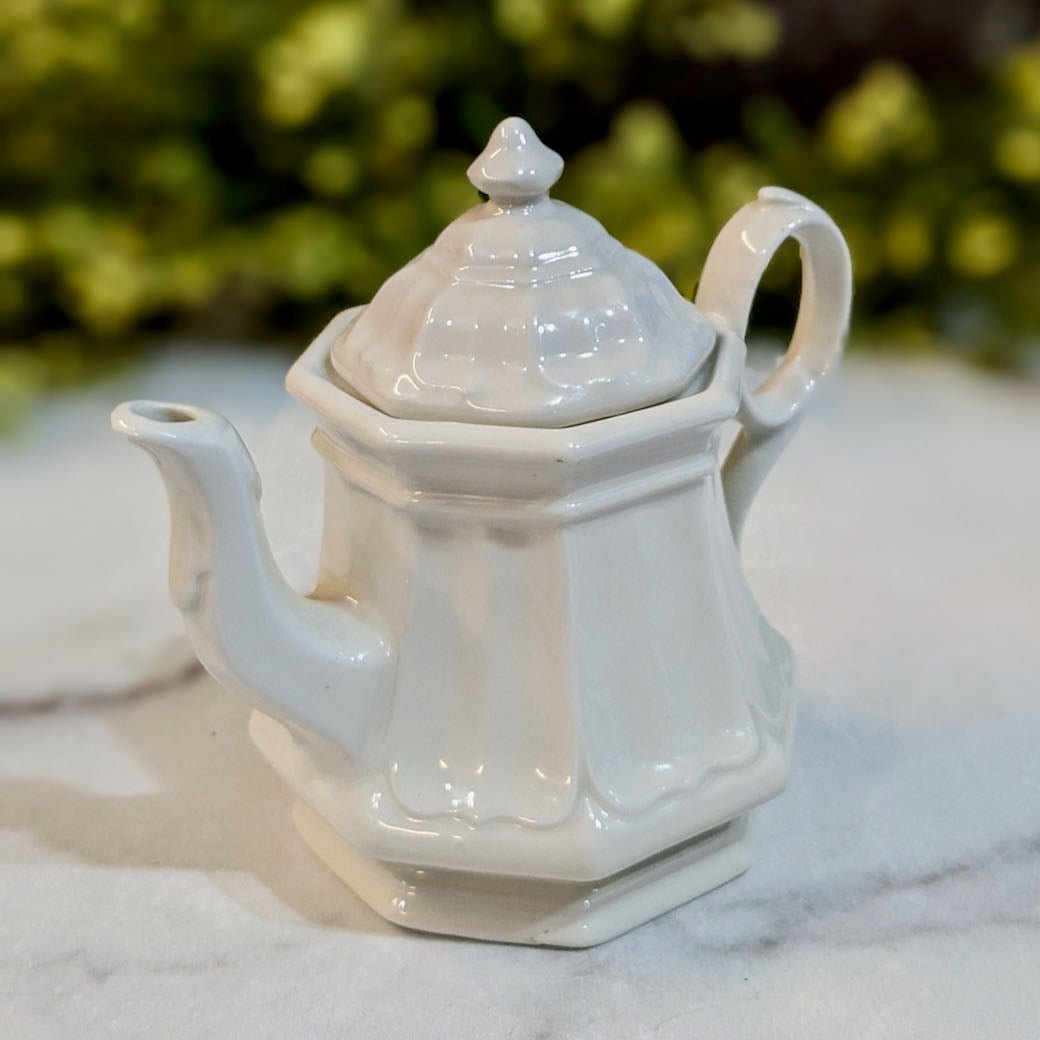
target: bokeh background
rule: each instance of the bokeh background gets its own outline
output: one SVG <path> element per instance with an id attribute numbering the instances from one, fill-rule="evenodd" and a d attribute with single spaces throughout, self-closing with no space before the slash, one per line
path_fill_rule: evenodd
<path id="1" fill-rule="evenodd" d="M 453 0 L 4 0 L 0 7 L 0 414 L 8 427 L 46 390 L 80 383 L 135 359 L 161 338 L 267 344 L 298 350 L 335 310 L 362 301 L 477 197 L 463 172 L 500 117 L 522 113 L 569 162 L 556 195 L 590 212 L 623 242 L 655 259 L 687 295 L 693 292 L 710 240 L 727 217 L 766 183 L 778 183 L 810 196 L 833 214 L 850 241 L 856 272 L 855 348 L 909 352 L 938 351 L 1036 376 L 1040 363 L 1040 9 L 1024 0 L 835 3 L 830 0 Z M 755 317 L 760 329 L 788 323 L 797 297 L 798 257 L 788 250 L 772 264 Z"/>

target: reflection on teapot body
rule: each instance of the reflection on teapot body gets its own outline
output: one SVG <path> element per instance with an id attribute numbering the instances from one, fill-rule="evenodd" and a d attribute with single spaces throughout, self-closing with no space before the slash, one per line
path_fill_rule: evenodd
<path id="1" fill-rule="evenodd" d="M 799 416 L 815 383 L 840 353 L 850 302 L 850 264 L 843 238 L 826 214 L 802 197 L 771 187 L 731 219 L 710 251 L 695 306 L 681 298 L 658 268 L 611 239 L 596 221 L 547 195 L 563 164 L 520 119 L 500 124 L 469 176 L 490 198 L 451 224 L 429 249 L 386 283 L 370 305 L 339 314 L 291 369 L 286 385 L 318 416 L 313 444 L 326 460 L 326 505 L 318 588 L 310 598 L 294 594 L 276 569 L 259 519 L 259 479 L 242 441 L 225 419 L 189 406 L 130 401 L 113 412 L 114 427 L 150 452 L 163 472 L 172 503 L 171 589 L 203 663 L 222 683 L 254 700 L 253 739 L 299 798 L 295 820 L 304 839 L 380 914 L 409 928 L 518 942 L 584 946 L 606 940 L 735 876 L 749 865 L 748 814 L 786 782 L 791 734 L 791 657 L 785 642 L 762 619 L 740 572 L 739 532 L 750 501 Z M 776 248 L 789 236 L 803 249 L 803 299 L 790 349 L 776 371 L 754 391 L 744 382 L 746 322 L 758 279 Z M 743 429 L 724 461 L 719 460 L 722 427 L 735 418 Z"/>

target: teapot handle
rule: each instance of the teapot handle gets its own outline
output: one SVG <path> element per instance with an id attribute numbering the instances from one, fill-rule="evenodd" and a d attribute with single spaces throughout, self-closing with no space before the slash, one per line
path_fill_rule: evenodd
<path id="1" fill-rule="evenodd" d="M 815 385 L 841 355 L 851 304 L 851 262 L 845 239 L 830 217 L 808 199 L 779 187 L 762 188 L 756 200 L 741 208 L 722 229 L 709 251 L 695 302 L 700 310 L 744 339 L 752 303 L 762 274 L 779 246 L 791 236 L 802 246 L 802 289 L 799 310 L 790 344 L 779 366 L 756 389 L 751 387 L 745 370 L 737 419 L 743 428 L 722 465 L 722 482 L 733 536 L 739 545 L 743 524 L 755 494 L 792 435 Z"/>

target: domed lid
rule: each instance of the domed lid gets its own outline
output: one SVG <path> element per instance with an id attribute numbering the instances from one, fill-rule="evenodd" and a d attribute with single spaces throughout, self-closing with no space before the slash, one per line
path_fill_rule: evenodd
<path id="1" fill-rule="evenodd" d="M 562 158 L 542 144 L 524 120 L 510 117 L 496 127 L 486 148 L 468 170 L 469 180 L 490 199 L 452 222 L 430 247 L 385 282 L 370 303 L 332 346 L 332 366 L 357 394 L 391 416 L 508 425 L 562 427 L 658 403 L 679 394 L 714 346 L 715 329 L 648 259 L 625 248 L 588 215 L 546 195 L 563 170 Z"/>

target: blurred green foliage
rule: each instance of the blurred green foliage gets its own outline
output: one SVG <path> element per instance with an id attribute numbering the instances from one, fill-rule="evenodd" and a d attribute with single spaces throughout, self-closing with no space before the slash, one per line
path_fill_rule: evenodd
<path id="1" fill-rule="evenodd" d="M 369 298 L 382 281 L 476 199 L 464 169 L 500 117 L 523 113 L 569 162 L 556 194 L 593 214 L 625 243 L 653 257 L 689 295 L 714 232 L 763 184 L 778 183 L 808 195 L 832 212 L 849 239 L 855 260 L 858 316 L 864 342 L 927 346 L 941 339 L 975 359 L 1014 366 L 1030 363 L 1040 313 L 1040 42 L 1023 42 L 994 53 L 961 84 L 931 89 L 906 64 L 876 54 L 808 116 L 796 112 L 766 79 L 743 97 L 729 126 L 720 128 L 710 109 L 734 82 L 767 65 L 785 41 L 784 9 L 753 0 L 495 0 L 489 3 L 350 0 L 2 0 L 0 27 L 0 410 L 44 387 L 75 381 L 136 350 L 159 331 L 210 336 L 306 338 L 333 310 Z M 796 255 L 784 255 L 769 271 L 762 313 L 787 317 L 798 276 Z"/>

